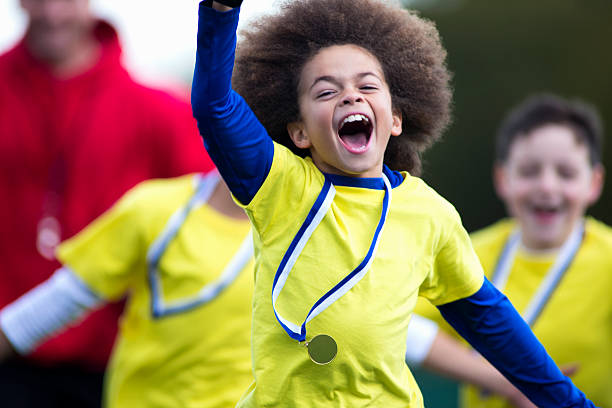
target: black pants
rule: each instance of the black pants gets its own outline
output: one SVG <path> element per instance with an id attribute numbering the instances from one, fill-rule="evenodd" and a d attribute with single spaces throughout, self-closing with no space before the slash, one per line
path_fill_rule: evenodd
<path id="1" fill-rule="evenodd" d="M 48 367 L 37 365 L 18 359 L 14 359 L 0 365 L 0 406 L 8 408 L 100 408 L 101 404 L 103 377 L 103 372 L 88 371 L 76 366 L 58 366 Z"/>

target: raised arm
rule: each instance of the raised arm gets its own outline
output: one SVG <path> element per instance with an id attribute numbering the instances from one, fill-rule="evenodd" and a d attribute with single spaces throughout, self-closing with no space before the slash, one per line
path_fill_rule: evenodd
<path id="1" fill-rule="evenodd" d="M 231 89 L 231 79 L 234 63 L 236 43 L 236 31 L 239 15 L 239 8 L 231 8 L 219 2 L 209 0 L 200 2 L 196 59 L 191 98 L 193 111 L 206 148 L 232 192 L 244 204 L 249 203 L 265 179 L 270 169 L 274 150 L 272 141 L 243 98 Z M 234 0 L 224 0 L 223 3 L 228 3 Z"/>
<path id="2" fill-rule="evenodd" d="M 535 403 L 538 407 L 546 408 L 595 407 L 581 391 L 575 387 L 569 378 L 565 377 L 507 298 L 492 285 L 489 281 L 485 280 L 480 290 L 473 295 L 438 307 L 442 315 L 462 337 L 463 337 L 509 380 Z"/>

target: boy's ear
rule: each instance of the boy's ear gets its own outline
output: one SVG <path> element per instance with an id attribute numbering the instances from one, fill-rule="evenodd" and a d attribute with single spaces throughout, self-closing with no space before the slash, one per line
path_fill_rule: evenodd
<path id="1" fill-rule="evenodd" d="M 599 198 L 602 192 L 605 176 L 605 171 L 603 165 L 600 163 L 593 167 L 592 172 L 591 180 L 591 184 L 589 192 L 589 205 L 594 204 Z"/>
<path id="2" fill-rule="evenodd" d="M 506 170 L 503 164 L 499 163 L 495 163 L 493 169 L 493 182 L 495 190 L 497 194 L 500 199 L 505 200 L 507 193 Z"/>
<path id="3" fill-rule="evenodd" d="M 300 121 L 295 122 L 291 122 L 287 124 L 287 130 L 290 137 L 293 142 L 298 148 L 303 149 L 308 149 L 312 146 L 307 133 L 304 128 L 304 124 Z"/>
<path id="4" fill-rule="evenodd" d="M 394 109 L 392 116 L 393 121 L 391 131 L 391 135 L 393 136 L 397 136 L 401 135 L 402 131 L 402 115 L 400 110 L 396 110 Z"/>

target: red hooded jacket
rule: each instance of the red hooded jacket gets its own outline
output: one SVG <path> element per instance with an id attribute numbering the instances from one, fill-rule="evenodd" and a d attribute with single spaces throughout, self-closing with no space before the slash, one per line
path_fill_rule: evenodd
<path id="1" fill-rule="evenodd" d="M 115 29 L 101 21 L 93 30 L 102 47 L 101 56 L 95 67 L 70 79 L 57 79 L 45 65 L 37 61 L 29 54 L 23 41 L 0 58 L 0 308 L 49 277 L 59 265 L 56 261 L 46 260 L 37 249 L 37 225 L 45 215 L 52 214 L 61 223 L 61 239 L 65 240 L 75 234 L 112 205 L 122 194 L 139 182 L 149 178 L 177 176 L 188 172 L 209 170 L 212 166 L 204 149 L 188 104 L 166 93 L 148 88 L 135 82 L 120 63 L 121 50 Z M 43 344 L 29 358 L 44 364 L 75 363 L 98 369 L 104 368 L 114 340 L 119 307 L 115 305 L 95 312 L 80 324 Z"/>

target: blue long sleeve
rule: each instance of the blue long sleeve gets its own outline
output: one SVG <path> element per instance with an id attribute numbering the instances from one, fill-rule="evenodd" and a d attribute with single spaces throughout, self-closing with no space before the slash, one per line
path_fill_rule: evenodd
<path id="1" fill-rule="evenodd" d="M 575 387 L 569 378 L 563 375 L 541 344 L 507 298 L 486 279 L 479 292 L 471 296 L 438 307 L 442 315 L 455 329 L 464 338 L 492 364 L 539 407 L 546 408 L 595 407 L 581 391 Z"/>
<path id="2" fill-rule="evenodd" d="M 232 192 L 241 203 L 248 204 L 262 185 L 271 167 L 274 149 L 272 141 L 264 128 L 241 96 L 231 89 L 231 79 L 234 63 L 236 43 L 236 30 L 239 18 L 239 8 L 226 12 L 219 12 L 209 7 L 213 3 L 209 0 L 200 3 L 197 42 L 196 60 L 191 97 L 192 108 L 207 151 Z"/>

